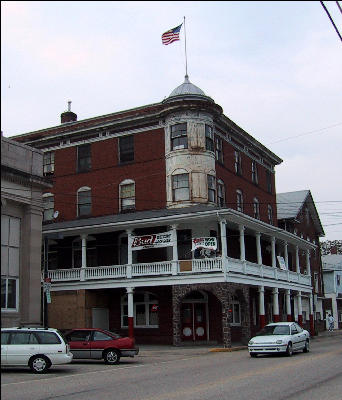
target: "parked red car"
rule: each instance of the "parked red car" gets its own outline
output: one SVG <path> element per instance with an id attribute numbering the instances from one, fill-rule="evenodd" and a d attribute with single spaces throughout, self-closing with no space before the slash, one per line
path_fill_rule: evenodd
<path id="1" fill-rule="evenodd" d="M 94 328 L 83 328 L 81 329 L 74 329 L 66 333 L 65 337 L 70 346 L 70 350 L 73 354 L 73 359 L 104 359 L 105 363 L 110 364 L 118 364 L 121 357 L 133 357 L 139 353 L 139 348 L 135 344 L 134 339 L 127 337 L 122 337 L 115 333 L 105 330 Z"/>

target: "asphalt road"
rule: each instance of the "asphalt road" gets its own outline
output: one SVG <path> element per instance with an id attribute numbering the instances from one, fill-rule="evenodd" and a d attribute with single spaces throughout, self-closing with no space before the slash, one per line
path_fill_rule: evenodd
<path id="1" fill-rule="evenodd" d="M 141 351 L 141 355 L 133 359 L 123 359 L 119 365 L 108 366 L 96 361 L 88 362 L 80 361 L 64 366 L 53 367 L 46 375 L 35 375 L 24 369 L 16 369 L 1 370 L 1 400 L 54 400 L 103 400 L 109 399 L 132 400 L 169 400 L 173 399 L 192 400 L 252 400 L 285 400 L 289 399 L 304 400 L 342 400 L 342 336 L 337 336 L 313 340 L 309 354 L 297 353 L 293 357 L 275 356 L 265 356 L 251 359 L 246 350 L 231 352 L 210 352 L 199 349 L 192 351 Z"/>

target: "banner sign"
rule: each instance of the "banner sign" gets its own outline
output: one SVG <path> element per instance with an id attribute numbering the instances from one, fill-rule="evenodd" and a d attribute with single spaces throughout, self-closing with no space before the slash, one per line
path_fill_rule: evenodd
<path id="1" fill-rule="evenodd" d="M 217 241 L 216 237 L 202 237 L 200 238 L 193 238 L 192 241 L 192 251 L 193 251 L 198 248 L 203 248 L 213 250 L 217 250 Z"/>
<path id="2" fill-rule="evenodd" d="M 278 261 L 280 269 L 285 270 L 287 270 L 285 261 L 283 257 L 279 256 L 277 256 Z"/>
<path id="3" fill-rule="evenodd" d="M 150 234 L 151 235 L 135 236 L 131 237 L 132 241 L 131 242 L 131 246 L 132 250 L 138 250 L 150 248 L 164 247 L 173 246 L 173 237 L 172 232 L 164 232 L 166 233 Z"/>

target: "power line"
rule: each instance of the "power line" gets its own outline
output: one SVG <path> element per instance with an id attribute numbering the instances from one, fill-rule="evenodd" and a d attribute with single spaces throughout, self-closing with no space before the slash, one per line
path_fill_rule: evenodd
<path id="1" fill-rule="evenodd" d="M 342 41 L 342 37 L 337 28 L 330 14 L 324 4 L 323 1 L 320 1 L 320 3 L 321 3 L 329 18 L 337 33 L 341 41 Z M 338 5 L 340 7 L 337 1 L 336 2 Z"/>

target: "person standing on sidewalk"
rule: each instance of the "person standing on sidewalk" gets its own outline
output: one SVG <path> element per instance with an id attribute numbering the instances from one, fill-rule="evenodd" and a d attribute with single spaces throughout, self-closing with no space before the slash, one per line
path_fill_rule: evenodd
<path id="1" fill-rule="evenodd" d="M 329 329 L 327 330 L 332 331 L 333 331 L 334 327 L 334 318 L 330 313 L 328 317 Z"/>

